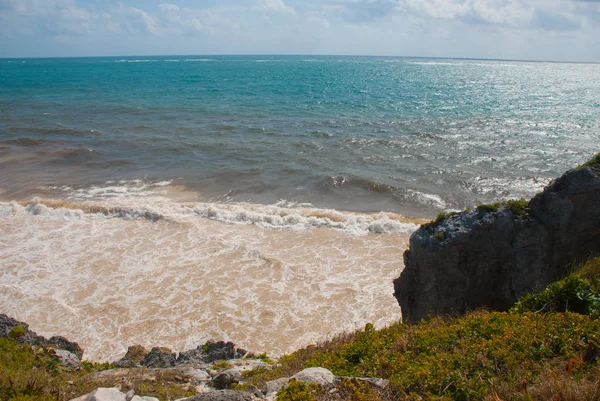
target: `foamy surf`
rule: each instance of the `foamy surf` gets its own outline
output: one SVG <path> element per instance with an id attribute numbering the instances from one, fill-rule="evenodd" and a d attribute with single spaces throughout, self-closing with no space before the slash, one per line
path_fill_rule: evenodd
<path id="1" fill-rule="evenodd" d="M 353 330 L 371 321 L 379 328 L 399 319 L 400 311 L 392 295 L 392 281 L 402 270 L 402 254 L 415 222 L 387 213 L 366 214 L 348 213 L 282 202 L 276 205 L 222 204 L 211 202 L 176 202 L 166 196 L 174 187 L 170 182 L 147 183 L 139 182 L 107 183 L 103 191 L 98 187 L 77 190 L 63 188 L 73 199 L 39 199 L 29 202 L 0 202 L 0 257 L 3 274 L 0 284 L 0 310 L 30 323 L 33 329 L 44 335 L 63 334 L 80 343 L 86 351 L 85 357 L 92 360 L 112 360 L 122 356 L 128 346 L 138 343 L 148 346 L 163 345 L 178 350 L 190 349 L 210 338 L 230 340 L 248 349 L 278 355 L 346 330 Z"/>
<path id="2" fill-rule="evenodd" d="M 282 200 L 273 205 L 266 205 L 246 203 L 192 202 L 175 202 L 173 198 L 187 199 L 193 197 L 184 187 L 173 185 L 173 181 L 147 182 L 139 180 L 108 182 L 104 185 L 75 189 L 68 186 L 50 189 L 64 193 L 67 200 L 45 199 L 37 198 L 31 202 L 23 204 L 28 212 L 37 214 L 41 213 L 79 216 L 71 210 L 79 210 L 83 213 L 130 219 L 147 219 L 151 221 L 165 220 L 180 222 L 190 222 L 196 219 L 207 219 L 229 224 L 242 225 L 250 224 L 272 229 L 307 230 L 317 228 L 327 228 L 346 232 L 353 235 L 364 235 L 370 233 L 388 234 L 395 233 L 410 234 L 416 230 L 423 219 L 414 219 L 388 212 L 368 213 L 345 212 L 331 209 L 320 209 L 306 203 L 301 204 Z M 63 213 L 62 209 L 69 209 Z"/>

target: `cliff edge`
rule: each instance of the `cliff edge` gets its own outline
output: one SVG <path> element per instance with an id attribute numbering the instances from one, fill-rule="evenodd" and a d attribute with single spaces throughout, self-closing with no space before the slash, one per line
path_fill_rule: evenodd
<path id="1" fill-rule="evenodd" d="M 416 322 L 432 314 L 460 314 L 478 307 L 486 307 L 501 311 L 506 310 L 522 296 L 538 287 L 544 286 L 559 279 L 572 262 L 584 260 L 600 250 L 600 153 L 593 160 L 578 168 L 570 170 L 554 181 L 530 201 L 510 201 L 498 204 L 482 206 L 445 217 L 424 225 L 411 236 L 409 249 L 404 254 L 405 268 L 398 279 L 394 280 L 395 295 L 401 307 L 404 321 Z"/>

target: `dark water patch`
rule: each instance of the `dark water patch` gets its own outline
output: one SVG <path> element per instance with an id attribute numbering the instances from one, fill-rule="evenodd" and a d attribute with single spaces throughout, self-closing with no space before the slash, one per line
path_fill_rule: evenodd
<path id="1" fill-rule="evenodd" d="M 32 146 L 38 146 L 44 144 L 46 141 L 38 139 L 26 138 L 17 138 L 19 139 L 14 139 L 3 141 L 1 142 L 11 145 L 16 145 L 25 147 Z"/>

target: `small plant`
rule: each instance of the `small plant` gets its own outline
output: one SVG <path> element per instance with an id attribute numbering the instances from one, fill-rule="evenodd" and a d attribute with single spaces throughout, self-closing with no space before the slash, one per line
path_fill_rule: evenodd
<path id="1" fill-rule="evenodd" d="M 483 204 L 476 207 L 482 212 L 496 212 L 501 209 L 505 208 L 511 211 L 514 215 L 518 216 L 522 216 L 528 213 L 529 201 L 523 199 L 511 200 L 493 203 L 494 204 Z"/>
<path id="2" fill-rule="evenodd" d="M 456 212 L 449 212 L 441 211 L 443 212 L 438 213 L 434 221 L 435 226 L 436 225 L 440 223 L 444 220 L 451 216 L 456 214 Z"/>
<path id="3" fill-rule="evenodd" d="M 521 216 L 527 214 L 529 206 L 529 201 L 523 199 L 520 199 L 516 200 L 510 200 L 506 201 L 506 206 L 514 215 Z"/>
<path id="4" fill-rule="evenodd" d="M 593 166 L 598 165 L 600 164 L 600 153 L 598 153 L 591 159 L 589 161 L 585 163 L 581 166 L 579 167 L 589 167 Z"/>
<path id="5" fill-rule="evenodd" d="M 479 211 L 484 212 L 497 212 L 499 208 L 501 205 L 500 203 L 497 203 L 493 204 L 486 204 L 478 205 L 477 208 Z"/>
<path id="6" fill-rule="evenodd" d="M 441 232 L 439 232 L 435 234 L 434 237 L 436 239 L 439 241 L 443 241 L 445 237 L 445 235 Z"/>
<path id="7" fill-rule="evenodd" d="M 276 401 L 315 401 L 317 394 L 321 388 L 318 384 L 312 383 L 307 383 L 291 380 L 289 385 L 280 390 L 277 394 Z"/>
<path id="8" fill-rule="evenodd" d="M 262 361 L 268 364 L 273 364 L 274 362 L 271 358 L 270 359 L 266 353 L 262 353 L 253 357 L 253 359 L 257 359 Z"/>
<path id="9" fill-rule="evenodd" d="M 26 331 L 24 327 L 20 325 L 17 325 L 12 328 L 9 333 L 9 338 L 13 339 L 17 339 L 25 335 Z"/>
<path id="10" fill-rule="evenodd" d="M 215 362 L 212 366 L 212 369 L 215 370 L 219 371 L 228 369 L 233 367 L 233 365 L 227 361 L 220 361 L 216 363 Z"/>

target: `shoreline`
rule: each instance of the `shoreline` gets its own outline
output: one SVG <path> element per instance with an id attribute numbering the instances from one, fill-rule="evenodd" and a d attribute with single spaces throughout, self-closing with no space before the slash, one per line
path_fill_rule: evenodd
<path id="1" fill-rule="evenodd" d="M 309 229 L 274 229 L 251 223 L 231 224 L 180 212 L 155 219 L 160 208 L 136 210 L 137 215 L 88 201 L 68 205 L 61 201 L 45 200 L 25 207 L 17 202 L 0 204 L 0 225 L 7 234 L 0 249 L 6 269 L 0 291 L 0 308 L 6 313 L 31 324 L 33 329 L 44 335 L 66 334 L 87 349 L 86 358 L 94 361 L 113 360 L 122 355 L 131 344 L 152 346 L 158 343 L 180 351 L 210 339 L 232 341 L 248 349 L 280 355 L 345 331 L 353 331 L 369 322 L 381 328 L 400 318 L 400 311 L 388 313 L 397 308 L 390 287 L 402 268 L 402 253 L 408 239 L 408 233 L 394 232 L 381 235 L 367 230 L 359 235 L 347 230 L 333 228 L 318 224 Z M 316 221 L 347 215 L 333 211 L 334 215 L 305 217 Z M 89 205 L 86 213 L 72 206 Z M 347 304 L 362 306 L 348 311 Z M 322 320 L 331 323 L 325 329 Z"/>

